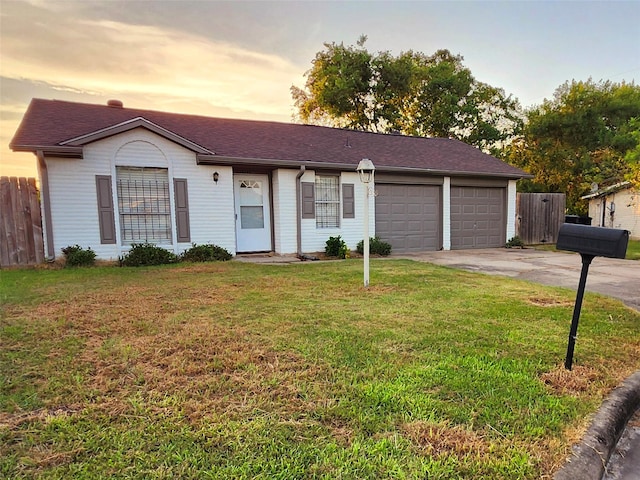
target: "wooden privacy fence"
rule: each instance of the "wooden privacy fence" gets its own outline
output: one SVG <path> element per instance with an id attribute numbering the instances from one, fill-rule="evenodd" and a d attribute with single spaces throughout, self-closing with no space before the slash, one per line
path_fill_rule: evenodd
<path id="1" fill-rule="evenodd" d="M 565 205 L 566 203 L 565 194 L 559 193 L 517 193 L 516 202 L 516 234 L 525 244 L 530 245 L 550 243 L 555 244 L 557 240 L 558 232 L 560 227 L 564 221 L 565 215 Z"/>
<path id="2" fill-rule="evenodd" d="M 0 266 L 28 265 L 44 262 L 44 251 L 42 231 L 41 212 L 35 178 L 0 177 Z"/>

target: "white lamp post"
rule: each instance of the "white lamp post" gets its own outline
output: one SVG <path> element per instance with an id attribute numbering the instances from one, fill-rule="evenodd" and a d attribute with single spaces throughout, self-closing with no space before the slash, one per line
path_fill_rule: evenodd
<path id="1" fill-rule="evenodd" d="M 368 289 L 369 283 L 369 249 L 370 245 L 369 238 L 369 212 L 370 192 L 370 188 L 369 184 L 373 182 L 375 168 L 373 162 L 368 159 L 361 159 L 356 170 L 359 174 L 361 182 L 365 184 L 366 191 L 365 195 L 364 218 L 364 287 Z"/>

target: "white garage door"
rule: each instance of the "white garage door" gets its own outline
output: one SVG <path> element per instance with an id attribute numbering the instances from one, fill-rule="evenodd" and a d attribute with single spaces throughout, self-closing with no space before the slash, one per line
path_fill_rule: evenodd
<path id="1" fill-rule="evenodd" d="M 436 185 L 376 184 L 375 210 L 375 230 L 378 237 L 391 244 L 393 253 L 401 253 L 437 250 L 441 249 L 441 187 Z"/>
<path id="2" fill-rule="evenodd" d="M 505 188 L 473 187 L 467 187 L 451 186 L 451 249 L 487 248 L 504 246 L 506 231 L 506 192 Z"/>

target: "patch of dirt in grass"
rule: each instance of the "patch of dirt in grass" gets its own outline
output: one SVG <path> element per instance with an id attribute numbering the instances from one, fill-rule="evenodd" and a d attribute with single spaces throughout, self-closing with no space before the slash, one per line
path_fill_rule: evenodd
<path id="1" fill-rule="evenodd" d="M 83 449 L 79 448 L 72 451 L 62 451 L 64 452 L 55 451 L 51 446 L 45 445 L 37 445 L 32 447 L 28 450 L 29 454 L 29 462 L 35 464 L 35 466 L 41 469 L 53 467 L 71 463 L 78 454 L 84 451 Z"/>
<path id="2" fill-rule="evenodd" d="M 276 349 L 268 336 L 246 330 L 225 312 L 224 305 L 234 300 L 242 290 L 241 286 L 229 285 L 213 288 L 190 284 L 178 291 L 164 292 L 157 286 L 132 285 L 116 289 L 84 293 L 80 297 L 45 303 L 20 310 L 16 307 L 11 314 L 26 321 L 54 325 L 56 338 L 72 337 L 81 341 L 83 347 L 73 360 L 75 365 L 82 365 L 85 389 L 73 401 L 91 398 L 91 408 L 117 414 L 130 409 L 132 396 L 142 400 L 144 408 L 171 408 L 185 413 L 189 420 L 196 421 L 212 416 L 238 417 L 257 410 L 294 415 L 310 409 L 313 401 L 300 395 L 299 386 L 315 381 L 321 366 L 307 362 L 301 355 Z M 58 369 L 66 347 L 61 343 L 54 342 L 48 355 L 50 369 Z"/>
<path id="3" fill-rule="evenodd" d="M 424 455 L 443 455 L 452 454 L 458 456 L 474 455 L 481 456 L 489 454 L 491 450 L 491 444 L 480 435 L 473 431 L 460 426 L 452 426 L 419 421 L 402 425 L 401 430 L 405 436 L 409 438 L 418 448 Z"/>
<path id="4" fill-rule="evenodd" d="M 526 298 L 527 302 L 533 305 L 541 307 L 566 307 L 571 306 L 574 304 L 568 300 L 551 297 L 535 296 Z"/>
<path id="5" fill-rule="evenodd" d="M 9 413 L 0 411 L 0 428 L 14 429 L 25 423 L 40 422 L 46 422 L 54 418 L 57 418 L 63 416 L 70 416 L 82 410 L 82 406 L 78 405 L 63 405 L 58 407 L 46 408 L 41 408 L 33 411 L 25 412 L 15 412 Z"/>
<path id="6" fill-rule="evenodd" d="M 577 395 L 593 388 L 593 384 L 600 379 L 600 375 L 596 369 L 590 367 L 578 365 L 574 365 L 571 370 L 566 370 L 564 365 L 559 365 L 549 372 L 545 372 L 540 375 L 541 381 L 557 394 L 570 395 Z"/>

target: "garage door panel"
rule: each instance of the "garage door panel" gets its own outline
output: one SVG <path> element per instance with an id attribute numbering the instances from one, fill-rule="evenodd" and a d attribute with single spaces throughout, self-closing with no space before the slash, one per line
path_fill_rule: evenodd
<path id="1" fill-rule="evenodd" d="M 476 213 L 476 206 L 474 205 L 463 205 L 462 208 L 462 213 L 472 215 Z"/>
<path id="2" fill-rule="evenodd" d="M 411 221 L 407 222 L 407 229 L 409 233 L 421 233 L 425 230 L 423 226 L 422 221 L 418 220 L 416 221 Z"/>
<path id="3" fill-rule="evenodd" d="M 412 203 L 407 205 L 407 214 L 412 215 L 421 215 L 423 212 L 423 206 L 419 204 Z"/>
<path id="4" fill-rule="evenodd" d="M 504 188 L 482 187 L 451 187 L 451 243 L 452 249 L 474 248 L 486 248 L 503 246 L 505 242 L 505 201 L 506 197 Z"/>
<path id="5" fill-rule="evenodd" d="M 376 184 L 376 234 L 383 240 L 390 243 L 394 252 L 400 253 L 405 252 L 435 250 L 439 249 L 441 245 L 441 225 L 440 186 L 425 185 Z"/>

